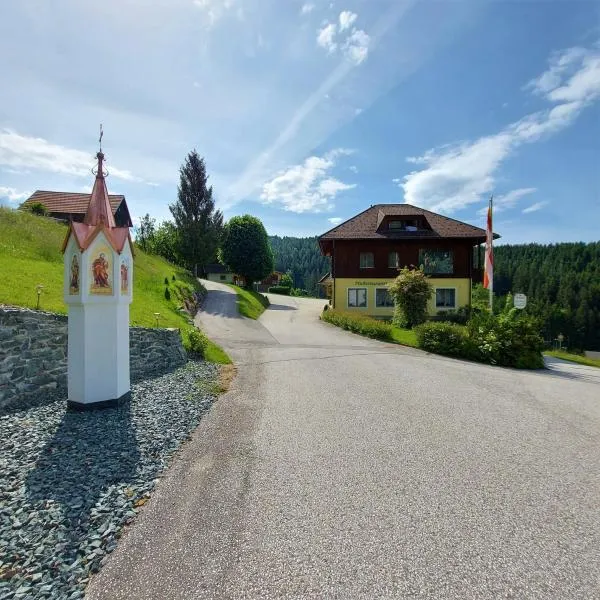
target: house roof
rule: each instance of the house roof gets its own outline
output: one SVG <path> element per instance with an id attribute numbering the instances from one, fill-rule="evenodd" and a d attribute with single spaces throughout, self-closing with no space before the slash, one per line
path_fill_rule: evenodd
<path id="1" fill-rule="evenodd" d="M 445 238 L 486 239 L 486 230 L 409 204 L 377 204 L 330 230 L 318 238 L 321 241 L 344 239 L 400 239 L 423 238 Z M 385 218 L 394 216 L 413 217 L 424 217 L 431 229 L 414 231 L 377 230 Z"/>
<path id="2" fill-rule="evenodd" d="M 217 263 L 213 263 L 215 264 L 211 264 L 205 265 L 204 270 L 207 274 L 210 273 L 214 274 L 229 273 L 229 270 L 224 265 Z"/>
<path id="3" fill-rule="evenodd" d="M 39 202 L 45 205 L 50 213 L 83 214 L 84 216 L 87 211 L 90 200 L 90 193 L 77 193 L 37 190 L 20 206 L 25 206 Z M 124 195 L 109 194 L 108 197 L 113 214 L 115 213 L 119 206 L 125 199 Z"/>

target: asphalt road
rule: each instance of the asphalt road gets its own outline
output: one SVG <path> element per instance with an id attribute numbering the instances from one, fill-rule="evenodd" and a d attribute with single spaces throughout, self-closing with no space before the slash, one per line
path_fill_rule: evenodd
<path id="1" fill-rule="evenodd" d="M 238 375 L 230 391 L 221 398 L 176 459 L 149 502 L 87 591 L 89 599 L 250 599 L 257 598 L 323 599 L 450 598 L 587 599 L 600 597 L 600 377 L 596 370 L 554 364 L 548 371 L 524 372 L 457 361 L 354 336 L 316 320 L 324 301 L 271 296 L 272 306 L 256 323 L 236 315 L 234 295 L 225 285 L 206 283 L 211 291 L 197 323 L 225 347 L 238 364 Z"/>

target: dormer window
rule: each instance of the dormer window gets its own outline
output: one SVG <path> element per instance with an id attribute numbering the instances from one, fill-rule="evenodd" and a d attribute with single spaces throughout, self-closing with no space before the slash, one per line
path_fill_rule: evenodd
<path id="1" fill-rule="evenodd" d="M 388 229 L 392 231 L 418 231 L 418 221 L 415 219 L 403 219 L 401 220 L 392 220 L 388 222 Z"/>

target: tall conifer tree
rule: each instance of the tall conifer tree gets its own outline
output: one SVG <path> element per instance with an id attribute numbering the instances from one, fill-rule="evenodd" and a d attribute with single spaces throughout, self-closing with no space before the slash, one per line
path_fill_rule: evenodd
<path id="1" fill-rule="evenodd" d="M 189 153 L 180 169 L 180 182 L 178 188 L 178 200 L 169 207 L 177 226 L 180 248 L 180 253 L 186 265 L 197 276 L 200 268 L 215 259 L 223 229 L 223 216 L 220 210 L 215 210 L 212 186 L 208 187 L 208 179 L 204 159 L 199 156 L 196 149 Z"/>

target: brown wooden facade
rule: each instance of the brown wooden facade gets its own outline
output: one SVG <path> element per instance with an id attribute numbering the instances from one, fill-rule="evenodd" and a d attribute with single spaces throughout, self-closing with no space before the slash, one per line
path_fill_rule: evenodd
<path id="1" fill-rule="evenodd" d="M 481 280 L 481 270 L 478 264 L 478 253 L 473 250 L 473 239 L 447 239 L 378 239 L 356 240 L 337 240 L 328 242 L 328 253 L 331 257 L 332 270 L 331 274 L 333 278 L 394 278 L 397 274 L 398 268 L 388 266 L 388 257 L 391 252 L 397 252 L 399 256 L 399 268 L 406 267 L 419 267 L 419 251 L 424 250 L 451 251 L 453 255 L 453 273 L 447 274 L 434 274 L 440 278 L 472 278 L 475 283 Z M 360 254 L 372 252 L 374 256 L 374 266 L 370 268 L 360 268 Z"/>

